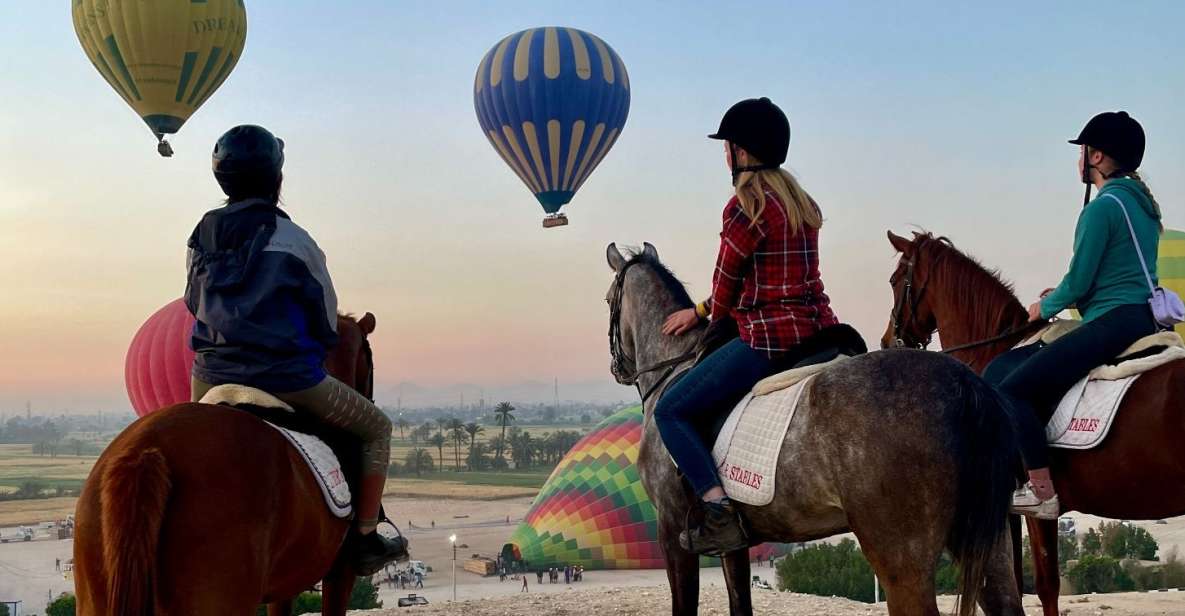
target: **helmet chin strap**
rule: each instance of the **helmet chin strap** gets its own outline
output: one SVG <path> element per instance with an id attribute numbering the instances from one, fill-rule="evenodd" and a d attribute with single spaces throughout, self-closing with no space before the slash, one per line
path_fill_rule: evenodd
<path id="1" fill-rule="evenodd" d="M 742 173 L 778 168 L 778 165 L 764 164 L 741 166 L 737 166 L 736 146 L 730 141 L 728 142 L 729 150 L 729 155 L 730 165 L 732 172 L 732 182 L 735 187 Z"/>
<path id="2" fill-rule="evenodd" d="M 1090 169 L 1093 168 L 1089 159 L 1089 148 L 1085 143 L 1082 147 L 1083 164 L 1082 167 L 1082 182 L 1086 185 L 1085 190 L 1083 208 L 1090 202 L 1091 194 L 1091 190 L 1093 186 L 1090 175 Z"/>

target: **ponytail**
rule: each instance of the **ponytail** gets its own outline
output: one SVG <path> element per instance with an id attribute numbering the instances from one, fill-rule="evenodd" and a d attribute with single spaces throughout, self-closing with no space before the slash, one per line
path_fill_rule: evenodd
<path id="1" fill-rule="evenodd" d="M 1158 223 L 1161 232 L 1163 233 L 1164 229 L 1161 210 L 1159 205 L 1148 186 L 1136 170 L 1122 174 L 1135 181 L 1146 197 L 1151 202 L 1154 212 L 1154 216 Z"/>
<path id="2" fill-rule="evenodd" d="M 804 226 L 818 229 L 822 224 L 822 216 L 811 197 L 801 186 L 791 173 L 781 167 L 773 169 L 764 169 L 757 171 L 747 171 L 740 174 L 735 189 L 741 209 L 751 221 L 750 226 L 756 226 L 761 218 L 767 204 L 765 192 L 767 189 L 773 192 L 785 208 L 787 221 L 793 234 L 801 233 Z"/>

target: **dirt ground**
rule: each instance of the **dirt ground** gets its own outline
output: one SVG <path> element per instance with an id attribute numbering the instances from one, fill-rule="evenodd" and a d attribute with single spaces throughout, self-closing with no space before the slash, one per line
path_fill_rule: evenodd
<path id="1" fill-rule="evenodd" d="M 591 612 L 623 615 L 668 613 L 670 608 L 665 573 L 660 570 L 628 571 L 587 571 L 583 583 L 538 585 L 533 575 L 528 580 L 528 593 L 521 593 L 521 581 L 480 577 L 461 570 L 462 561 L 473 553 L 495 554 L 530 507 L 531 497 L 498 500 L 451 500 L 439 498 L 408 498 L 387 496 L 385 506 L 410 539 L 413 557 L 432 567 L 423 590 L 400 590 L 381 585 L 380 597 L 388 608 L 395 608 L 397 598 L 413 591 L 425 596 L 432 604 L 415 612 L 464 616 L 498 616 L 514 614 L 539 614 L 543 616 L 583 616 Z M 0 544 L 0 601 L 24 600 L 24 613 L 42 613 L 47 598 L 72 589 L 72 581 L 55 571 L 55 558 L 64 562 L 72 556 L 72 541 L 38 540 L 30 542 Z M 1070 616 L 1129 616 L 1148 614 L 1185 616 L 1185 593 L 1125 594 L 1063 597 L 1060 606 Z M 841 600 L 755 590 L 755 606 L 757 613 L 787 616 L 834 614 L 838 616 L 887 614 L 886 608 Z M 727 606 L 720 569 L 703 569 L 702 615 L 726 614 Z M 1185 519 L 1177 518 L 1162 524 L 1139 522 L 1159 540 L 1163 553 L 1185 541 Z M 459 603 L 451 604 L 453 590 L 451 534 L 457 534 L 459 547 L 456 586 Z M 1098 519 L 1077 515 L 1080 531 L 1097 524 Z M 774 584 L 773 570 L 754 567 L 753 573 Z M 1025 597 L 1028 614 L 1039 614 L 1036 597 Z M 950 598 L 939 599 L 944 609 L 950 610 Z M 401 614 L 398 608 L 370 614 Z"/>
<path id="2" fill-rule="evenodd" d="M 620 577 L 613 575 L 587 586 L 535 589 L 533 582 L 528 592 L 488 598 L 439 603 L 415 608 L 414 613 L 435 616 L 506 616 L 522 614 L 536 614 L 542 616 L 584 616 L 588 614 L 613 614 L 619 616 L 650 616 L 670 613 L 670 599 L 666 585 L 611 586 Z M 1185 593 L 1126 593 L 1102 596 L 1063 597 L 1060 606 L 1063 616 L 1145 616 L 1152 615 L 1185 616 Z M 834 598 L 754 590 L 754 613 L 783 616 L 851 616 L 888 615 L 887 605 L 883 603 L 872 605 Z M 710 580 L 700 591 L 700 614 L 707 616 L 723 616 L 728 614 L 727 597 L 718 573 L 706 570 L 702 573 Z M 396 604 L 391 599 L 382 610 L 354 611 L 350 615 L 391 616 L 408 613 L 406 608 L 389 609 Z M 1040 607 L 1036 597 L 1025 597 L 1024 606 L 1027 614 L 1040 614 Z M 941 597 L 939 606 L 948 614 L 953 607 L 953 598 Z M 628 572 L 606 572 L 620 575 Z"/>

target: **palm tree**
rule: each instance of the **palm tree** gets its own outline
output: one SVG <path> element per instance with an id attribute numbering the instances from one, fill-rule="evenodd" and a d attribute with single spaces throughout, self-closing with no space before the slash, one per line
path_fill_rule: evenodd
<path id="1" fill-rule="evenodd" d="M 400 416 L 395 422 L 395 426 L 399 429 L 400 435 L 400 439 L 404 441 L 404 430 L 410 426 L 410 424 L 407 420 Z"/>
<path id="2" fill-rule="evenodd" d="M 415 448 L 408 452 L 406 459 L 407 466 L 413 468 L 417 477 L 421 475 L 421 472 L 424 467 L 431 469 L 433 465 L 433 461 L 428 450 L 421 448 Z"/>
<path id="3" fill-rule="evenodd" d="M 440 417 L 435 419 L 438 429 L 438 433 L 443 434 L 444 429 L 447 427 L 450 421 L 450 418 L 444 417 Z"/>
<path id="4" fill-rule="evenodd" d="M 443 434 L 437 433 L 426 439 L 426 443 L 438 447 L 438 469 L 443 472 L 443 447 L 446 442 L 446 439 Z"/>
<path id="5" fill-rule="evenodd" d="M 494 410 L 494 416 L 496 421 L 501 427 L 502 440 L 498 442 L 496 455 L 496 459 L 502 460 L 503 454 L 503 447 L 505 440 L 506 429 L 509 423 L 514 421 L 515 417 L 511 414 L 516 408 L 507 402 L 500 402 Z"/>
<path id="6" fill-rule="evenodd" d="M 460 446 L 466 442 L 467 436 L 465 429 L 465 425 L 460 419 L 454 418 L 450 418 L 447 422 L 447 428 L 454 443 L 455 463 L 455 469 L 459 469 L 460 465 L 459 450 Z"/>
<path id="7" fill-rule="evenodd" d="M 463 428 L 468 436 L 470 445 L 469 458 L 471 461 L 469 465 L 470 470 L 475 470 L 472 463 L 474 446 L 477 442 L 477 435 L 484 432 L 484 428 L 475 422 L 471 422 L 464 425 Z"/>

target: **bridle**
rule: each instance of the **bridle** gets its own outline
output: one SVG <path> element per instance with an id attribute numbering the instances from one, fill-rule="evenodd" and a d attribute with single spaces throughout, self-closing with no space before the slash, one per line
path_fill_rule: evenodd
<path id="1" fill-rule="evenodd" d="M 909 306 L 911 317 L 916 318 L 918 304 L 925 290 L 925 285 L 921 287 L 915 295 L 913 291 L 914 283 L 915 262 L 914 258 L 903 255 L 906 265 L 905 281 L 903 292 L 896 298 L 891 317 L 893 332 L 893 347 L 898 348 L 909 348 L 926 349 L 932 340 L 932 333 L 926 335 L 925 340 L 915 344 L 907 344 L 904 339 L 905 331 L 905 324 L 903 318 L 905 307 Z"/>
<path id="2" fill-rule="evenodd" d="M 905 305 L 909 305 L 911 318 L 916 319 L 918 305 L 925 291 L 925 285 L 915 294 L 913 290 L 914 282 L 915 258 L 903 256 L 906 264 L 905 283 L 902 294 L 896 299 L 891 317 L 893 332 L 893 348 L 905 348 L 926 349 L 932 340 L 933 332 L 926 335 L 925 340 L 912 345 L 905 342 L 906 324 L 903 319 Z M 995 336 L 969 343 L 941 349 L 942 353 L 947 354 L 995 343 L 1038 329 L 1048 323 L 1041 321 L 1026 323 Z M 918 255 L 924 243 L 915 248 L 914 254 Z"/>
<path id="3" fill-rule="evenodd" d="M 677 366 L 695 358 L 698 353 L 699 345 L 687 352 L 677 357 L 661 361 L 643 369 L 637 369 L 635 358 L 625 352 L 622 344 L 621 313 L 626 273 L 633 266 L 642 261 L 630 260 L 616 274 L 609 300 L 610 313 L 609 342 L 611 358 L 611 371 L 619 383 L 626 385 L 632 385 L 637 388 L 643 404 L 668 381 Z M 642 375 L 666 369 L 662 376 L 643 393 L 638 380 Z"/>

